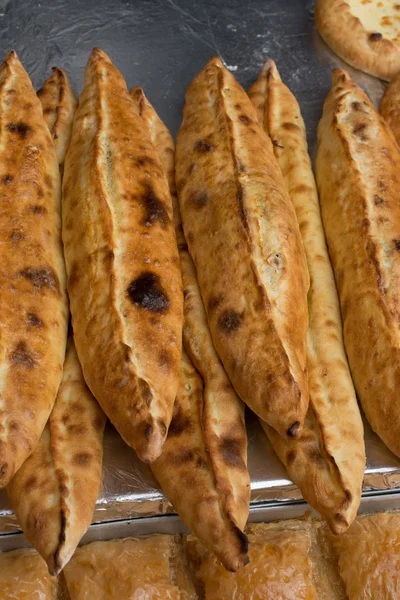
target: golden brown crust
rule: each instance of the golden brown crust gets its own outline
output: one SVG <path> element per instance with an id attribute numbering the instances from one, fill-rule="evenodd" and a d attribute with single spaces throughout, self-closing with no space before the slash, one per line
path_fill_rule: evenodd
<path id="1" fill-rule="evenodd" d="M 325 598 L 317 596 L 316 584 L 313 577 L 313 570 L 310 557 L 311 543 L 311 522 L 289 520 L 280 522 L 252 525 L 248 527 L 250 563 L 234 574 L 228 573 L 199 543 L 189 538 L 187 543 L 189 559 L 192 563 L 192 569 L 200 584 L 199 589 L 203 590 L 205 600 L 230 600 L 236 598 L 243 600 L 263 600 L 267 599 L 292 600 L 325 600 Z"/>
<path id="2" fill-rule="evenodd" d="M 380 106 L 380 112 L 381 114 L 389 125 L 399 146 L 400 144 L 400 75 L 395 77 L 394 77 L 387 87 L 382 99 Z"/>
<path id="3" fill-rule="evenodd" d="M 203 431 L 204 409 L 203 382 L 183 349 L 182 353 L 180 386 L 176 400 L 174 414 L 162 454 L 151 466 L 153 471 L 163 490 L 172 502 L 176 511 L 193 532 L 221 561 L 228 570 L 235 571 L 247 562 L 247 539 L 226 509 L 214 477 L 212 460 L 206 446 Z M 237 469 L 247 469 L 236 449 L 228 447 Z"/>
<path id="4" fill-rule="evenodd" d="M 37 444 L 53 406 L 61 378 L 66 344 L 68 312 L 65 284 L 65 271 L 61 244 L 60 201 L 60 180 L 53 142 L 43 118 L 41 106 L 27 74 L 13 51 L 7 57 L 0 69 L 0 181 L 2 200 L 0 236 L 1 259 L 0 286 L 1 299 L 0 312 L 0 362 L 1 366 L 0 439 L 0 487 L 6 486 L 12 477 Z"/>
<path id="5" fill-rule="evenodd" d="M 155 535 L 138 539 L 113 540 L 106 542 L 96 542 L 80 547 L 64 571 L 70 600 L 142 600 L 193 600 L 197 598 L 187 575 L 180 567 L 176 560 L 179 550 L 175 536 Z"/>
<path id="6" fill-rule="evenodd" d="M 72 89 L 68 78 L 64 70 L 60 68 L 54 67 L 52 75 L 48 78 L 37 93 L 42 105 L 43 115 L 55 143 L 57 160 L 60 166 L 60 171 L 62 174 L 65 157 L 70 141 L 74 116 L 77 108 L 78 102 L 75 94 Z"/>
<path id="7" fill-rule="evenodd" d="M 400 190 L 400 151 L 389 128 L 362 90 L 355 85 L 345 71 L 337 70 L 333 72 L 333 87 L 325 103 L 323 116 L 318 131 L 319 145 L 316 169 L 324 226 L 339 294 L 343 321 L 345 346 L 354 383 L 363 408 L 372 427 L 394 453 L 400 456 L 400 415 L 398 409 L 398 386 L 400 379 L 399 292 L 400 280 L 400 205 L 398 201 Z"/>
<path id="8" fill-rule="evenodd" d="M 101 479 L 103 433 L 106 419 L 104 414 L 86 386 L 73 342 L 70 337 L 64 367 L 63 378 L 52 413 L 37 447 L 15 475 L 7 489 L 10 502 L 25 535 L 46 561 L 51 574 L 58 574 L 71 557 L 81 538 L 90 525 L 99 490 Z"/>
<path id="9" fill-rule="evenodd" d="M 275 64 L 270 60 L 264 67 L 257 80 L 248 93 L 257 110 L 259 119 L 272 140 L 274 150 L 299 222 L 310 275 L 310 288 L 308 294 L 309 328 L 307 339 L 308 378 L 310 398 L 310 406 L 303 431 L 297 439 L 291 440 L 280 436 L 265 424 L 263 425 L 278 455 L 284 463 L 291 478 L 301 490 L 304 497 L 329 523 L 333 531 L 339 533 L 345 530 L 355 518 L 359 505 L 365 465 L 365 456 L 362 421 L 345 354 L 338 298 L 322 225 L 317 191 L 307 146 L 305 125 L 296 98 L 282 82 Z"/>
<path id="10" fill-rule="evenodd" d="M 199 284 L 215 348 L 238 394 L 262 418 L 283 435 L 294 435 L 304 418 L 308 403 L 305 346 L 307 324 L 307 303 L 308 275 L 300 235 L 293 208 L 287 195 L 279 168 L 247 95 L 217 58 L 210 61 L 188 88 L 183 122 L 178 135 L 176 162 L 178 195 L 186 240 L 196 267 Z"/>
<path id="11" fill-rule="evenodd" d="M 368 2 L 361 0 L 317 0 L 315 11 L 316 24 L 320 34 L 326 42 L 341 58 L 354 67 L 386 80 L 389 80 L 400 71 L 400 30 L 398 17 L 400 17 L 400 5 L 394 0 L 387 0 L 383 3 L 379 0 L 372 0 Z"/>
<path id="12" fill-rule="evenodd" d="M 399 576 L 400 564 L 400 514 L 379 513 L 374 515 L 365 515 L 358 517 L 345 534 L 341 536 L 332 536 L 328 531 L 326 533 L 329 543 L 338 562 L 339 573 L 344 582 L 349 600 L 367 600 L 371 599 L 388 600 L 394 600 L 400 597 L 400 580 Z"/>
<path id="13" fill-rule="evenodd" d="M 0 598 L 3 600 L 55 600 L 59 597 L 57 592 L 58 588 L 56 578 L 49 575 L 44 560 L 33 550 L 18 550 L 5 553 L 0 553 Z"/>
<path id="14" fill-rule="evenodd" d="M 173 139 L 140 88 L 134 88 L 131 93 L 152 134 L 152 140 L 160 155 L 169 182 L 173 204 L 175 228 L 180 256 L 184 293 L 184 319 L 183 342 L 189 356 L 203 380 L 202 414 L 199 423 L 213 477 L 213 485 L 219 497 L 220 511 L 242 531 L 247 521 L 250 496 L 250 481 L 247 467 L 247 439 L 244 418 L 243 404 L 236 394 L 215 351 L 210 334 L 193 263 L 188 252 L 181 225 L 178 202 L 176 196 L 174 161 L 175 149 Z M 192 502 L 191 491 L 187 490 L 184 494 L 187 504 Z M 202 535 L 204 539 L 208 539 L 208 532 L 203 530 Z M 183 494 L 183 481 L 180 493 Z M 193 523 L 186 522 L 191 528 Z"/>
<path id="15" fill-rule="evenodd" d="M 86 382 L 125 441 L 134 448 L 142 459 L 151 462 L 160 454 L 168 430 L 178 385 L 183 314 L 182 305 L 182 288 L 178 254 L 172 221 L 172 205 L 167 183 L 158 154 L 127 90 L 123 78 L 103 52 L 94 49 L 85 72 L 85 86 L 74 123 L 72 138 L 65 164 L 63 232 L 75 342 Z"/>

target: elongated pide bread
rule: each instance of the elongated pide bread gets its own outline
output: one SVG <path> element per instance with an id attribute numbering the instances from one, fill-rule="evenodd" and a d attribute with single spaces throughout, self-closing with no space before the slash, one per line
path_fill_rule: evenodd
<path id="1" fill-rule="evenodd" d="M 54 145 L 43 117 L 41 106 L 29 78 L 15 52 L 11 52 L 0 67 L 0 184 L 1 189 L 0 238 L 1 258 L 0 285 L 0 366 L 1 370 L 0 431 L 0 487 L 6 486 L 12 477 L 37 444 L 53 406 L 61 379 L 67 336 L 68 310 L 65 286 L 66 282 L 61 242 L 60 199 L 60 180 Z"/>
<path id="2" fill-rule="evenodd" d="M 400 151 L 389 128 L 365 94 L 344 70 L 334 70 L 332 89 L 327 98 L 318 131 L 319 141 L 316 170 L 324 226 L 339 295 L 343 322 L 345 346 L 353 379 L 359 399 L 372 427 L 392 451 L 400 456 L 400 413 L 398 409 L 398 392 L 400 381 L 400 337 L 399 324 L 400 258 Z"/>
<path id="3" fill-rule="evenodd" d="M 76 352 L 71 331 L 68 342 L 62 380 L 52 412 L 37 447 L 15 475 L 7 489 L 9 499 L 22 529 L 26 536 L 46 561 L 51 574 L 57 574 L 68 561 L 91 522 L 99 490 L 101 479 L 103 433 L 106 419 L 99 405 L 86 386 Z M 61 69 L 55 69 L 52 76 L 46 81 L 39 96 L 43 104 L 43 114 L 54 140 L 58 160 L 61 171 L 70 138 L 73 118 L 77 102 L 66 75 Z M 67 94 L 60 91 L 64 88 Z"/>
<path id="4" fill-rule="evenodd" d="M 307 292 L 309 283 L 306 261 L 294 210 L 286 191 L 280 171 L 267 136 L 257 121 L 257 115 L 247 95 L 218 58 L 212 58 L 187 89 L 183 121 L 177 138 L 176 179 L 184 232 L 194 264 L 215 347 L 238 394 L 258 415 L 282 435 L 295 435 L 303 421 L 308 405 L 308 390 L 306 372 Z"/>
<path id="5" fill-rule="evenodd" d="M 248 517 L 250 493 L 250 481 L 247 466 L 247 442 L 243 404 L 236 394 L 214 349 L 196 277 L 194 266 L 188 252 L 182 229 L 178 204 L 176 196 L 174 158 L 175 153 L 174 142 L 168 130 L 146 98 L 141 88 L 132 88 L 131 94 L 152 137 L 168 177 L 174 211 L 174 221 L 180 256 L 184 293 L 184 317 L 183 342 L 186 352 L 182 355 L 181 380 L 170 430 L 162 454 L 152 465 L 152 470 L 183 520 L 228 569 L 235 570 L 247 561 L 247 542 L 243 530 Z"/>
<path id="6" fill-rule="evenodd" d="M 282 438 L 268 424 L 262 423 L 274 448 L 307 501 L 326 519 L 335 534 L 344 531 L 355 518 L 359 505 L 365 465 L 365 454 L 362 422 L 344 348 L 339 303 L 332 269 L 327 250 L 320 212 L 318 196 L 307 145 L 305 126 L 297 100 L 283 82 L 273 60 L 264 65 L 258 79 L 248 93 L 257 110 L 259 121 L 269 135 L 299 222 L 310 275 L 310 288 L 308 294 L 309 328 L 307 338 L 308 377 L 310 404 L 303 432 L 295 439 Z"/>
<path id="7" fill-rule="evenodd" d="M 126 442 L 136 450 L 141 459 L 151 462 L 160 454 L 170 422 L 179 381 L 183 313 L 182 304 L 182 287 L 178 253 L 172 220 L 172 205 L 167 181 L 157 152 L 152 143 L 144 122 L 139 115 L 122 77 L 105 53 L 95 48 L 91 54 L 85 73 L 85 85 L 74 122 L 71 143 L 66 157 L 64 175 L 63 233 L 68 279 L 68 288 L 76 347 L 87 384 L 112 422 Z"/>
<path id="8" fill-rule="evenodd" d="M 400 144 L 400 74 L 399 76 L 394 77 L 387 87 L 380 104 L 380 112 L 381 114 L 389 125 L 393 133 L 398 144 Z"/>
<path id="9" fill-rule="evenodd" d="M 56 150 L 56 154 L 61 173 L 63 172 L 64 161 L 70 142 L 72 130 L 72 125 L 78 102 L 74 92 L 71 87 L 69 80 L 64 70 L 54 66 L 52 74 L 44 83 L 37 93 L 42 105 L 43 115 L 54 141 Z"/>

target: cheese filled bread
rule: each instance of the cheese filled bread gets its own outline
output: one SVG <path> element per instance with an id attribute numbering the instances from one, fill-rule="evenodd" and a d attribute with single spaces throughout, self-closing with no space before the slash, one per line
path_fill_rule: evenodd
<path id="1" fill-rule="evenodd" d="M 315 10 L 315 19 L 318 30 L 322 37 L 335 53 L 352 66 L 382 79 L 389 80 L 400 71 L 400 4 L 395 0 L 317 0 Z"/>
<path id="2" fill-rule="evenodd" d="M 192 82 L 187 91 L 182 125 L 178 134 L 176 154 L 176 180 L 184 233 L 196 269 L 198 282 L 215 348 L 236 391 L 255 413 L 283 436 L 294 436 L 299 433 L 308 407 L 308 391 L 306 369 L 307 295 L 309 280 L 306 262 L 296 217 L 268 138 L 258 122 L 256 113 L 247 95 L 218 58 L 213 58 Z"/>
<path id="3" fill-rule="evenodd" d="M 345 71 L 334 70 L 332 88 L 325 102 L 323 114 L 318 130 L 318 150 L 316 169 L 323 221 L 340 301 L 346 351 L 352 376 L 360 402 L 373 429 L 393 452 L 400 456 L 400 413 L 398 409 L 398 390 L 400 382 L 400 334 L 398 325 L 400 316 L 400 206 L 398 199 L 400 192 L 400 151 L 388 126 L 377 112 L 365 93 L 354 83 Z M 353 431 L 353 424 L 348 422 L 349 430 Z"/>
<path id="4" fill-rule="evenodd" d="M 152 141 L 158 152 L 168 179 L 173 204 L 174 222 L 181 262 L 184 296 L 183 354 L 181 368 L 181 383 L 176 401 L 175 412 L 162 455 L 152 465 L 153 472 L 184 522 L 190 527 L 209 549 L 217 554 L 228 569 L 235 570 L 246 561 L 246 540 L 243 531 L 248 516 L 250 493 L 250 480 L 247 468 L 247 442 L 243 404 L 236 394 L 214 349 L 196 277 L 194 266 L 188 253 L 182 229 L 175 187 L 174 143 L 169 131 L 160 119 L 140 88 L 132 88 L 131 94 L 152 136 Z"/>
<path id="5" fill-rule="evenodd" d="M 95 48 L 91 54 L 85 73 L 85 84 L 74 122 L 71 143 L 66 157 L 63 184 L 63 233 L 72 319 L 76 347 L 87 384 L 109 418 L 126 442 L 134 448 L 142 460 L 151 462 L 161 453 L 171 419 L 179 381 L 183 313 L 182 304 L 182 286 L 177 248 L 172 219 L 172 206 L 168 185 L 157 151 L 126 87 L 125 81 L 104 52 Z"/>
<path id="6" fill-rule="evenodd" d="M 307 341 L 308 378 L 310 405 L 303 431 L 296 439 L 283 438 L 266 424 L 262 424 L 275 450 L 287 469 L 290 477 L 300 489 L 304 497 L 327 521 L 335 533 L 342 533 L 355 518 L 359 506 L 365 465 L 365 453 L 362 422 L 344 348 L 341 317 L 334 277 L 327 250 L 320 212 L 318 195 L 308 151 L 305 126 L 297 100 L 281 79 L 275 63 L 270 61 L 264 65 L 258 79 L 248 92 L 257 112 L 259 121 L 269 135 L 299 222 L 310 275 L 310 288 L 308 294 L 309 325 Z"/>
<path id="7" fill-rule="evenodd" d="M 43 116 L 41 105 L 29 78 L 15 52 L 11 52 L 0 67 L 0 98 L 2 106 L 0 117 L 0 182 L 2 199 L 0 217 L 0 252 L 1 259 L 0 282 L 0 364 L 1 374 L 0 433 L 0 487 L 5 487 L 35 447 L 40 438 L 53 406 L 61 380 L 66 345 L 68 321 L 68 305 L 66 293 L 66 280 L 61 238 L 61 223 L 60 178 L 54 145 Z"/>

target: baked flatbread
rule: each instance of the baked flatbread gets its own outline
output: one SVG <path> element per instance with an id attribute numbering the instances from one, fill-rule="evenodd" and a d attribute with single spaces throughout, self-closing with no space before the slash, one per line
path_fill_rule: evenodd
<path id="1" fill-rule="evenodd" d="M 316 170 L 324 226 L 341 305 L 345 346 L 351 372 L 359 400 L 372 427 L 392 451 L 400 457 L 400 414 L 398 408 L 398 392 L 400 381 L 400 334 L 399 330 L 400 252 L 400 151 L 388 126 L 377 112 L 365 93 L 354 83 L 345 71 L 335 70 L 333 74 L 333 87 L 326 100 L 318 132 L 319 143 Z M 353 432 L 353 422 L 348 422 L 349 437 Z"/>
<path id="2" fill-rule="evenodd" d="M 0 598 L 3 600 L 55 600 L 58 596 L 57 591 L 58 587 L 56 578 L 49 575 L 44 560 L 33 550 L 18 550 L 5 553 L 0 553 Z"/>
<path id="3" fill-rule="evenodd" d="M 395 77 L 394 77 L 387 87 L 382 99 L 380 106 L 380 112 L 381 114 L 389 125 L 399 146 L 400 144 L 400 75 Z"/>
<path id="4" fill-rule="evenodd" d="M 274 448 L 286 467 L 291 478 L 300 489 L 304 497 L 328 522 L 335 533 L 340 533 L 351 524 L 358 510 L 365 465 L 365 454 L 362 421 L 345 354 L 339 305 L 333 273 L 328 254 L 320 213 L 318 195 L 308 152 L 305 125 L 296 99 L 282 81 L 274 63 L 270 61 L 264 65 L 257 82 L 249 89 L 249 95 L 257 110 L 259 121 L 269 135 L 299 222 L 310 275 L 310 288 L 308 293 L 309 325 L 307 340 L 308 377 L 310 405 L 303 431 L 297 439 L 283 438 L 266 424 L 262 423 Z"/>
<path id="5" fill-rule="evenodd" d="M 181 225 L 175 186 L 174 155 L 175 151 L 173 139 L 140 88 L 134 88 L 131 93 L 152 135 L 152 140 L 158 151 L 168 178 L 173 204 L 175 228 L 180 256 L 184 293 L 184 318 L 183 343 L 189 357 L 185 356 L 182 367 L 181 393 L 177 399 L 183 411 L 191 409 L 188 413 L 187 431 L 182 430 L 183 438 L 176 431 L 166 440 L 165 455 L 153 464 L 153 470 L 170 499 L 186 523 L 210 549 L 218 552 L 228 568 L 235 568 L 243 560 L 242 551 L 243 530 L 248 517 L 250 493 L 250 480 L 247 468 L 247 440 L 244 419 L 244 407 L 234 390 L 215 351 L 209 330 L 193 263 L 188 252 Z M 210 488 L 213 504 L 205 523 L 202 519 L 206 511 L 202 495 L 205 480 Z M 176 456 L 177 449 L 188 459 L 184 469 L 175 461 L 165 466 L 172 449 Z M 199 389 L 193 393 L 193 407 L 185 405 L 191 398 L 184 390 L 184 386 L 192 380 Z M 192 467 L 192 479 L 189 487 L 186 476 Z M 216 547 L 214 531 L 218 532 L 218 544 Z M 200 503 L 201 508 L 194 510 L 194 506 Z M 232 536 L 235 544 L 230 549 Z M 206 469 L 210 472 L 206 475 L 202 472 Z"/>
<path id="6" fill-rule="evenodd" d="M 317 0 L 315 11 L 316 25 L 322 37 L 335 53 L 352 66 L 383 79 L 389 80 L 400 71 L 400 3 L 396 0 Z"/>
<path id="7" fill-rule="evenodd" d="M 317 595 L 317 588 L 314 580 L 312 563 L 310 558 L 312 529 L 310 523 L 295 520 L 249 526 L 248 530 L 250 563 L 235 573 L 229 573 L 199 543 L 189 538 L 187 543 L 189 557 L 192 561 L 195 578 L 199 581 L 204 592 L 204 600 L 230 600 L 234 598 L 240 600 L 293 600 L 326 600 Z"/>
<path id="8" fill-rule="evenodd" d="M 1 257 L 0 284 L 0 360 L 1 382 L 0 421 L 0 488 L 5 486 L 36 446 L 52 409 L 61 380 L 67 336 L 68 308 L 65 286 L 65 271 L 61 245 L 60 178 L 54 145 L 43 117 L 41 106 L 27 74 L 14 51 L 6 57 L 0 69 L 0 100 L 2 107 L 0 118 L 0 183 L 2 199 L 0 217 L 0 241 Z"/>
<path id="9" fill-rule="evenodd" d="M 66 153 L 69 146 L 72 130 L 72 124 L 78 103 L 75 94 L 72 89 L 68 78 L 64 70 L 60 68 L 54 67 L 52 75 L 47 80 L 37 93 L 42 105 L 43 115 L 55 143 L 57 160 L 62 174 Z"/>
<path id="10" fill-rule="evenodd" d="M 78 548 L 70 563 L 66 567 L 64 573 L 71 600 L 193 600 L 197 597 L 187 574 L 180 563 L 180 551 L 179 544 L 174 536 L 156 535 L 145 538 L 117 540 L 105 542 L 95 542 Z"/>
<path id="11" fill-rule="evenodd" d="M 50 574 L 58 574 L 71 557 L 81 538 L 91 523 L 101 481 L 103 445 L 103 433 L 106 419 L 104 414 L 86 386 L 71 336 L 68 343 L 62 381 L 53 410 L 40 440 L 34 451 L 15 475 L 7 489 L 10 502 L 25 535 L 46 561 Z"/>
<path id="12" fill-rule="evenodd" d="M 358 517 L 345 534 L 341 536 L 333 536 L 327 532 L 329 543 L 338 562 L 338 568 L 340 575 L 344 582 L 349 600 L 397 600 L 400 596 L 400 514 L 380 513 L 378 514 Z"/>
<path id="13" fill-rule="evenodd" d="M 182 286 L 178 253 L 172 219 L 172 206 L 168 186 L 158 154 L 127 90 L 124 80 L 105 53 L 95 48 L 92 53 L 85 72 L 85 85 L 74 122 L 71 143 L 66 157 L 63 186 L 63 236 L 68 277 L 68 288 L 76 347 L 86 381 L 92 392 L 125 441 L 135 449 L 142 460 L 151 462 L 159 455 L 166 437 L 178 388 L 183 316 Z"/>
<path id="14" fill-rule="evenodd" d="M 178 135 L 176 157 L 176 176 L 179 201 L 185 236 L 194 263 L 214 345 L 239 396 L 262 418 L 282 435 L 294 436 L 300 430 L 308 405 L 308 390 L 306 372 L 307 293 L 309 282 L 305 256 L 293 207 L 285 189 L 281 174 L 266 135 L 258 123 L 255 111 L 247 95 L 218 58 L 212 58 L 187 89 L 183 121 Z"/>

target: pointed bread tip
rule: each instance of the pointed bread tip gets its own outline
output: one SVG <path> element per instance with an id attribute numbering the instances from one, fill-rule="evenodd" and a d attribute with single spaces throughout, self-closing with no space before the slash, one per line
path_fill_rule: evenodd
<path id="1" fill-rule="evenodd" d="M 343 83 L 347 81 L 352 81 L 352 80 L 349 74 L 346 70 L 339 68 L 337 68 L 332 70 L 332 86 L 334 86 L 340 83 Z"/>
<path id="2" fill-rule="evenodd" d="M 264 64 L 260 72 L 260 76 L 267 76 L 271 74 L 274 78 L 280 79 L 279 73 L 275 63 L 272 59 L 268 59 Z"/>

